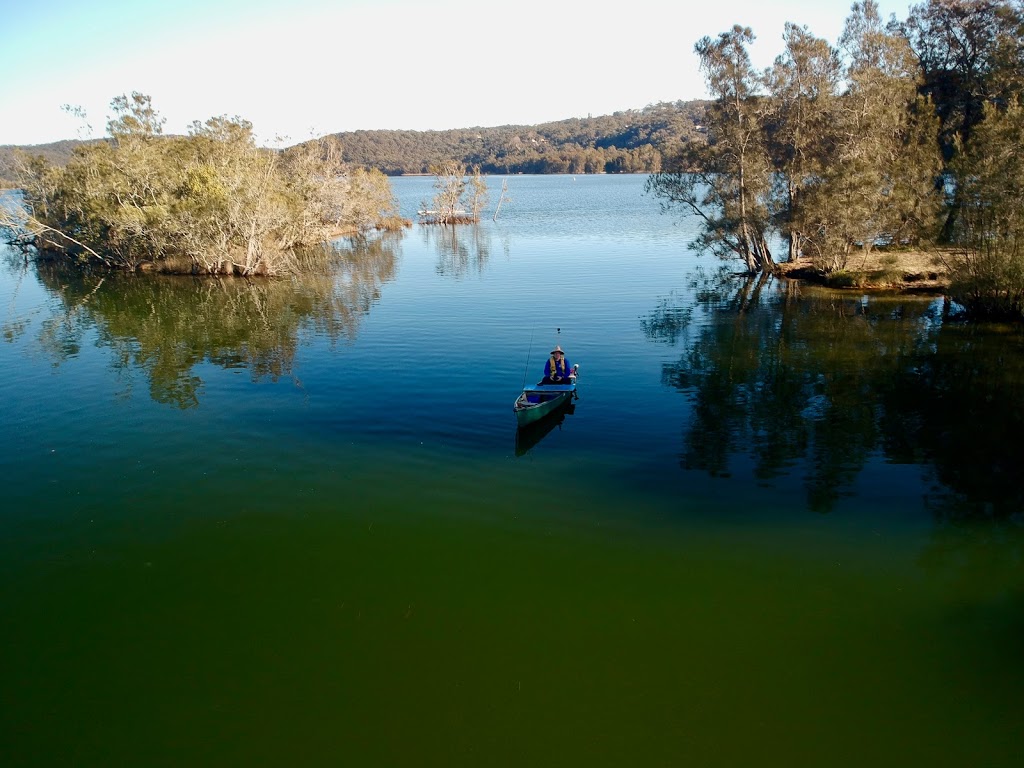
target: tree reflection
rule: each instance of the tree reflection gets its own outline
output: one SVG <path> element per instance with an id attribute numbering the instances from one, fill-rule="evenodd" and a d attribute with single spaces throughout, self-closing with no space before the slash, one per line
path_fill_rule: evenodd
<path id="1" fill-rule="evenodd" d="M 931 464 L 941 488 L 929 502 L 941 516 L 1010 516 L 1024 510 L 1024 494 L 1015 478 L 1022 454 L 1019 444 L 1024 411 L 1016 406 L 1024 393 L 1024 347 L 1020 332 L 943 323 L 942 309 L 932 300 L 910 297 L 861 297 L 764 280 L 747 282 L 727 294 L 713 287 L 697 295 L 708 316 L 682 359 L 663 368 L 663 381 L 688 393 L 694 406 L 692 419 L 686 427 L 681 466 L 725 477 L 740 457 L 753 462 L 755 476 L 763 482 L 802 471 L 809 508 L 827 512 L 847 492 L 871 456 L 880 454 L 893 463 Z M 644 324 L 648 336 L 676 339 L 683 307 L 664 301 Z"/>
<path id="2" fill-rule="evenodd" d="M 936 335 L 933 347 L 903 368 L 885 395 L 886 434 L 892 436 L 886 451 L 895 458 L 910 460 L 920 457 L 934 466 L 938 482 L 945 491 L 934 494 L 929 501 L 938 518 L 954 522 L 960 519 L 1007 519 L 1024 515 L 1024 488 L 1018 480 L 1023 454 L 1020 435 L 1024 432 L 1024 410 L 1020 406 L 1024 392 L 1024 340 L 1019 329 L 960 325 L 951 325 Z"/>
<path id="3" fill-rule="evenodd" d="M 185 409 L 197 406 L 204 382 L 196 370 L 201 364 L 247 369 L 253 381 L 291 376 L 302 333 L 314 333 L 335 343 L 355 339 L 361 319 L 379 298 L 381 285 L 394 278 L 400 238 L 384 237 L 334 243 L 327 263 L 318 270 L 312 268 L 297 278 L 261 281 L 197 279 L 153 275 L 95 274 L 43 264 L 37 266 L 41 283 L 61 301 L 61 310 L 43 323 L 39 341 L 57 364 L 78 353 L 86 332 L 95 331 L 98 345 L 111 349 L 113 366 L 123 374 L 129 388 L 133 371 L 144 371 L 153 400 Z"/>
<path id="4" fill-rule="evenodd" d="M 486 265 L 490 258 L 491 238 L 486 228 L 478 224 L 457 226 L 449 225 L 420 227 L 425 244 L 434 246 L 438 255 L 437 271 L 440 275 L 459 279 L 471 273 L 480 273 Z"/>

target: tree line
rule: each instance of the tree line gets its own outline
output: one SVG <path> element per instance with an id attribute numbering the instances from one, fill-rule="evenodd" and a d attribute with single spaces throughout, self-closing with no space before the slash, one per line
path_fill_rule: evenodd
<path id="1" fill-rule="evenodd" d="M 764 72 L 751 65 L 752 30 L 738 25 L 716 37 L 703 37 L 695 46 L 711 97 L 703 118 L 707 141 L 684 143 L 647 184 L 667 209 L 682 209 L 702 218 L 702 231 L 692 247 L 741 261 L 748 274 L 770 274 L 777 269 L 773 240 L 782 239 L 787 260 L 806 259 L 823 275 L 843 274 L 853 253 L 883 246 L 941 246 L 955 298 L 973 313 L 1021 317 L 1024 312 L 1024 216 L 1021 209 L 1024 156 L 1019 150 L 1024 124 L 1020 101 L 1024 88 L 1024 4 L 1019 0 L 930 0 L 911 7 L 907 20 L 882 23 L 875 0 L 853 3 L 837 46 L 817 37 L 805 26 L 786 23 L 783 54 Z"/>
<path id="2" fill-rule="evenodd" d="M 621 111 L 607 116 L 576 118 L 530 126 L 483 127 L 437 131 L 365 130 L 332 134 L 341 143 L 347 161 L 362 167 L 378 169 L 389 175 L 428 174 L 433 166 L 451 161 L 478 168 L 482 174 L 619 173 L 653 173 L 660 170 L 663 155 L 672 154 L 678 143 L 700 139 L 701 101 L 680 101 L 646 106 L 642 109 Z"/>

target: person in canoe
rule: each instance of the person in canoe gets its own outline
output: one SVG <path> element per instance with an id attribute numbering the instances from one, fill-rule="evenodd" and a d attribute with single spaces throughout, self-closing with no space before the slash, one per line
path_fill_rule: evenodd
<path id="1" fill-rule="evenodd" d="M 544 376 L 541 382 L 542 385 L 561 384 L 569 384 L 574 377 L 572 369 L 563 351 L 560 346 L 556 346 L 552 351 L 549 358 L 546 362 L 544 372 Z"/>

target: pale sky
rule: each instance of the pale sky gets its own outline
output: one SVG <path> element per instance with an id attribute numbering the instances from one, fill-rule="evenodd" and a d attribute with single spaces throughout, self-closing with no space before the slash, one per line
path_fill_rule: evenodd
<path id="1" fill-rule="evenodd" d="M 781 51 L 784 22 L 793 21 L 835 44 L 851 6 L 848 0 L 656 0 L 608 4 L 590 0 L 491 2 L 484 0 L 160 0 L 0 0 L 0 144 L 22 145 L 89 137 L 82 122 L 61 110 L 65 103 L 84 108 L 94 137 L 103 136 L 112 98 L 135 91 L 148 94 L 165 121 L 165 133 L 184 133 L 194 120 L 237 115 L 250 121 L 261 143 L 282 146 L 330 133 L 363 129 L 437 130 L 515 124 L 526 125 L 639 108 L 659 102 L 706 97 L 693 46 L 703 35 L 715 36 L 737 23 L 751 27 L 757 38 L 750 50 L 756 66 L 767 67 Z M 911 2 L 879 0 L 882 19 L 906 17 Z"/>

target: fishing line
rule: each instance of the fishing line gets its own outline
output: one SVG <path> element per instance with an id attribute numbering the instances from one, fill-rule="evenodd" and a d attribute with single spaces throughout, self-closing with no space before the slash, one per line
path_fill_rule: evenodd
<path id="1" fill-rule="evenodd" d="M 524 371 L 523 384 L 521 388 L 525 388 L 526 378 L 528 374 L 529 370 L 529 364 L 530 358 L 532 351 L 532 344 L 534 335 L 535 325 L 531 330 L 530 344 L 529 345 L 528 354 L 526 363 L 526 367 Z"/>

